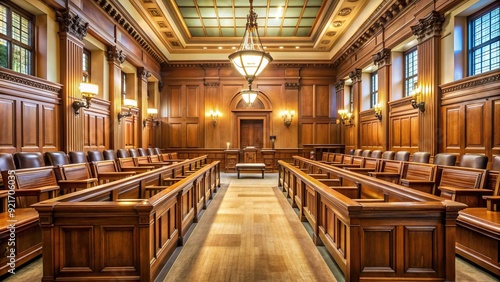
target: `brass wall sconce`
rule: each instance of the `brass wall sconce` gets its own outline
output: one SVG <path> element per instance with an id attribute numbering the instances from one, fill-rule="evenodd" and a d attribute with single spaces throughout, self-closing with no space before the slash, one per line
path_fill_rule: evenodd
<path id="1" fill-rule="evenodd" d="M 291 125 L 293 118 L 295 114 L 295 111 L 290 111 L 286 110 L 281 112 L 281 116 L 284 122 L 284 124 L 287 128 L 288 127 Z"/>
<path id="2" fill-rule="evenodd" d="M 220 115 L 220 113 L 221 112 L 217 111 L 210 110 L 210 115 L 212 119 L 212 123 L 214 127 L 217 123 L 217 120 Z"/>
<path id="3" fill-rule="evenodd" d="M 147 124 L 147 121 L 149 121 L 153 123 L 155 127 L 159 127 L 160 123 L 160 120 L 156 119 L 155 116 L 158 112 L 158 109 L 154 108 L 148 108 L 147 111 L 148 117 L 143 120 L 143 127 L 145 128 Z"/>
<path id="4" fill-rule="evenodd" d="M 352 117 L 352 113 L 347 111 L 348 110 L 342 109 L 340 110 L 338 110 L 338 114 L 339 114 L 341 119 L 340 119 L 342 124 L 346 124 L 347 122 L 351 123 Z"/>
<path id="5" fill-rule="evenodd" d="M 375 116 L 380 122 L 382 119 L 382 109 L 380 104 L 376 104 L 374 107 L 375 115 Z"/>
<path id="6" fill-rule="evenodd" d="M 79 115 L 80 111 L 80 107 L 81 109 L 83 107 L 87 109 L 90 107 L 91 103 L 91 99 L 98 94 L 98 85 L 86 83 L 80 83 L 80 87 L 79 88 L 85 101 L 81 100 L 72 102 L 72 106 L 75 112 L 75 115 Z"/>
<path id="7" fill-rule="evenodd" d="M 131 108 L 136 107 L 137 107 L 137 101 L 132 99 L 124 99 L 123 106 L 127 107 L 128 108 L 128 112 L 122 112 L 118 113 L 118 122 L 120 122 L 122 118 L 127 117 L 129 117 L 133 115 L 132 111 L 131 113 Z"/>
<path id="8" fill-rule="evenodd" d="M 411 100 L 411 104 L 414 109 L 419 109 L 420 112 L 425 112 L 425 101 L 417 102 L 418 95 L 419 97 L 421 94 L 420 86 L 419 88 L 416 82 L 412 93 L 413 99 Z"/>

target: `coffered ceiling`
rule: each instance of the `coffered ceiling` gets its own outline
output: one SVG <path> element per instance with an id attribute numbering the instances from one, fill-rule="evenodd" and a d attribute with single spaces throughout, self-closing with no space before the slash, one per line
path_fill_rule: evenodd
<path id="1" fill-rule="evenodd" d="M 117 1 L 134 19 L 136 14 L 140 16 L 139 23 L 157 42 L 161 42 L 162 49 L 169 60 L 198 60 L 202 57 L 212 59 L 227 59 L 227 55 L 238 48 L 244 32 L 250 5 L 249 0 L 123 0 Z M 258 28 L 262 43 L 275 59 L 289 59 L 292 54 L 293 58 L 308 60 L 315 59 L 320 60 L 331 59 L 341 44 L 347 40 L 378 6 L 383 0 L 253 0 L 253 7 L 258 16 Z"/>

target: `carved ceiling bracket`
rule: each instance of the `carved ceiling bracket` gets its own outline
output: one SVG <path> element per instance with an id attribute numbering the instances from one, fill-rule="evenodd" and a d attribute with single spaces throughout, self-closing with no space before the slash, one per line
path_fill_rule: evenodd
<path id="1" fill-rule="evenodd" d="M 445 20 L 445 16 L 435 11 L 432 11 L 426 18 L 420 19 L 418 24 L 414 26 L 411 26 L 412 32 L 417 38 L 419 43 L 423 42 L 432 37 L 436 36 L 440 36 L 443 24 Z"/>
<path id="2" fill-rule="evenodd" d="M 63 11 L 56 11 L 56 20 L 59 24 L 59 28 L 60 32 L 66 32 L 71 34 L 77 37 L 78 39 L 83 40 L 87 33 L 89 27 L 89 23 L 85 22 L 76 14 L 71 13 L 68 9 Z"/>
<path id="3" fill-rule="evenodd" d="M 147 80 L 151 75 L 152 74 L 143 67 L 139 67 L 141 68 L 137 68 L 137 77 L 142 80 L 147 81 Z"/>
<path id="4" fill-rule="evenodd" d="M 108 61 L 112 61 L 116 63 L 117 64 L 123 64 L 126 58 L 126 56 L 123 52 L 122 50 L 119 50 L 115 47 L 117 46 L 109 46 L 107 52 L 107 57 Z"/>
<path id="5" fill-rule="evenodd" d="M 378 68 L 380 68 L 384 66 L 392 64 L 391 63 L 391 53 L 390 49 L 387 49 L 385 48 L 383 49 L 377 53 L 372 55 L 372 59 L 373 59 L 375 66 L 376 64 Z"/>
<path id="6" fill-rule="evenodd" d="M 361 69 L 358 68 L 353 71 L 349 73 L 349 77 L 351 78 L 353 84 L 359 82 L 361 82 L 361 79 L 362 69 Z"/>
<path id="7" fill-rule="evenodd" d="M 335 85 L 336 93 L 340 93 L 339 92 L 344 90 L 345 82 L 345 81 L 346 80 L 342 79 L 335 83 Z"/>

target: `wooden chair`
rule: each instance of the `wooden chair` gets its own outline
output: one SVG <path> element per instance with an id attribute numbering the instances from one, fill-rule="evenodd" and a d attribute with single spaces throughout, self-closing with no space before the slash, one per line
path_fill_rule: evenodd
<path id="1" fill-rule="evenodd" d="M 486 205 L 482 196 L 487 195 L 492 195 L 493 191 L 489 189 L 484 189 L 487 175 L 487 170 L 453 166 L 442 166 L 437 169 L 441 170 L 436 186 L 440 192 L 441 197 L 460 202 L 466 204 L 470 207 L 481 207 Z"/>
<path id="2" fill-rule="evenodd" d="M 368 175 L 369 172 L 374 172 L 378 171 L 380 163 L 380 159 L 370 158 L 364 158 L 364 161 L 362 166 L 358 167 L 344 167 L 344 169 L 354 172 L 359 173 L 364 175 Z"/>
<path id="3" fill-rule="evenodd" d="M 58 179 L 58 185 L 60 186 L 61 194 L 65 194 L 70 193 L 75 191 L 92 187 L 98 185 L 98 179 L 92 176 L 90 167 L 88 163 L 81 163 L 77 164 L 69 164 L 55 167 L 54 169 L 60 172 L 55 174 L 61 176 Z"/>
<path id="4" fill-rule="evenodd" d="M 74 164 L 75 163 L 84 163 L 88 162 L 85 152 L 81 151 L 70 151 L 68 154 L 70 158 L 70 162 Z"/>
<path id="5" fill-rule="evenodd" d="M 497 178 L 496 183 L 494 187 L 493 194 L 490 196 L 482 196 L 485 201 L 486 199 L 486 206 L 487 210 L 499 212 L 500 210 L 500 174 L 497 174 Z"/>
<path id="6" fill-rule="evenodd" d="M 94 177 L 98 178 L 99 183 L 103 183 L 120 179 L 134 175 L 136 173 L 132 171 L 128 172 L 121 172 L 119 171 L 115 162 L 111 160 L 104 160 L 102 161 L 92 162 L 93 173 Z"/>
<path id="7" fill-rule="evenodd" d="M 382 160 L 380 164 L 380 167 L 379 171 L 375 172 L 368 172 L 368 175 L 373 177 L 394 183 L 399 183 L 399 181 L 403 166 L 403 162 L 402 161 L 392 160 Z"/>
<path id="8" fill-rule="evenodd" d="M 40 152 L 18 152 L 13 155 L 14 162 L 16 166 L 17 169 L 34 168 L 41 167 L 45 166 L 45 162 L 43 156 Z"/>
<path id="9" fill-rule="evenodd" d="M 404 164 L 402 175 L 401 173 L 400 185 L 414 189 L 431 194 L 434 194 L 434 189 L 437 172 L 437 166 L 433 164 L 409 162 Z"/>
<path id="10" fill-rule="evenodd" d="M 118 166 L 120 171 L 124 172 L 128 172 L 132 171 L 138 173 L 149 171 L 156 168 L 153 166 L 136 166 L 136 164 L 133 157 L 128 157 L 126 158 L 118 158 Z"/>

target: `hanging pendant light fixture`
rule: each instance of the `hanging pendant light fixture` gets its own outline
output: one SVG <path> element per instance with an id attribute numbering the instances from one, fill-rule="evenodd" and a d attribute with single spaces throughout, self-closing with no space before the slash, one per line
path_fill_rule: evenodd
<path id="1" fill-rule="evenodd" d="M 251 88 L 251 84 L 249 84 L 249 89 L 241 90 L 240 92 L 244 101 L 249 105 L 250 107 L 255 100 L 257 96 L 259 91 L 258 90 L 254 90 Z"/>
<path id="2" fill-rule="evenodd" d="M 261 43 L 258 31 L 257 16 L 253 9 L 253 0 L 250 0 L 250 12 L 247 16 L 247 20 L 245 32 L 238 50 L 230 55 L 229 54 L 229 59 L 241 75 L 243 75 L 250 85 L 258 74 L 259 75 L 273 59 L 269 53 L 264 52 L 264 49 Z"/>

